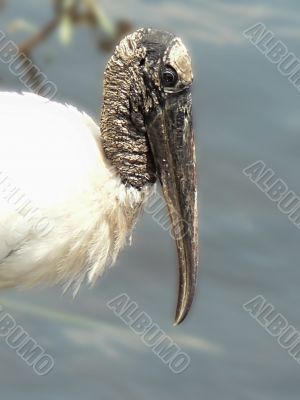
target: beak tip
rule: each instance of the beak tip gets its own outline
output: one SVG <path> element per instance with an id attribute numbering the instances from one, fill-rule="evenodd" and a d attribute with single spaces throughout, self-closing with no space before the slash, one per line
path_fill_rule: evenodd
<path id="1" fill-rule="evenodd" d="M 174 322 L 173 325 L 175 327 L 179 326 L 183 321 L 184 320 L 176 317 Z"/>
<path id="2" fill-rule="evenodd" d="M 180 314 L 175 316 L 175 320 L 173 324 L 173 326 L 177 326 L 181 324 L 185 319 L 187 315 L 187 313 L 183 314 Z"/>
<path id="3" fill-rule="evenodd" d="M 179 325 L 185 320 L 189 313 L 194 299 L 194 295 L 196 290 L 197 278 L 195 273 L 192 277 L 192 278 L 191 282 L 187 282 L 187 287 L 185 288 L 180 287 L 178 300 L 175 317 L 174 326 L 178 326 Z"/>
<path id="4" fill-rule="evenodd" d="M 172 325 L 176 326 L 180 325 L 185 319 L 187 316 L 189 312 L 189 308 L 179 308 L 176 312 L 174 324 Z"/>

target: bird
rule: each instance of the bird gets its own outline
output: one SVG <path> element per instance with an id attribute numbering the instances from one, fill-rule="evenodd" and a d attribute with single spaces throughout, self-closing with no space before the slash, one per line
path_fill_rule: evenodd
<path id="1" fill-rule="evenodd" d="M 192 117 L 192 91 L 193 75 L 191 57 L 181 39 L 174 34 L 152 28 L 141 28 L 123 38 L 114 51 L 104 71 L 103 101 L 98 124 L 86 113 L 73 106 L 29 92 L 0 92 L 0 289 L 19 287 L 31 288 L 37 285 L 61 285 L 77 293 L 82 283 L 93 284 L 106 268 L 113 264 L 131 236 L 137 222 L 158 181 L 166 202 L 177 248 L 179 271 L 178 297 L 174 324 L 182 323 L 190 310 L 196 288 L 198 264 L 198 224 L 195 140 Z"/>

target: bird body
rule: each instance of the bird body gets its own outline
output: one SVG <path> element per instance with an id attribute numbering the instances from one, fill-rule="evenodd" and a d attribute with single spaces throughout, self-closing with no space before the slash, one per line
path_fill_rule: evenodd
<path id="1" fill-rule="evenodd" d="M 180 323 L 189 311 L 195 291 L 198 257 L 197 193 L 194 133 L 192 123 L 192 107 L 191 88 L 193 77 L 190 57 L 181 40 L 172 34 L 154 29 L 140 29 L 121 40 L 105 69 L 102 113 L 99 126 L 91 117 L 71 106 L 52 101 L 33 94 L 0 93 L 0 288 L 20 286 L 34 286 L 41 283 L 62 284 L 76 293 L 84 280 L 93 283 L 107 265 L 112 265 L 131 232 L 158 178 L 168 207 L 179 259 L 179 284 L 176 323 Z"/>
<path id="2" fill-rule="evenodd" d="M 21 285 L 33 286 L 42 283 L 54 283 L 73 284 L 76 292 L 86 275 L 89 282 L 93 282 L 103 271 L 104 267 L 115 260 L 132 229 L 143 204 L 151 190 L 150 185 L 141 191 L 123 184 L 115 170 L 106 160 L 101 145 L 99 128 L 92 118 L 73 107 L 54 102 L 33 94 L 0 93 L 0 119 L 1 123 L 0 146 L 0 288 Z"/>

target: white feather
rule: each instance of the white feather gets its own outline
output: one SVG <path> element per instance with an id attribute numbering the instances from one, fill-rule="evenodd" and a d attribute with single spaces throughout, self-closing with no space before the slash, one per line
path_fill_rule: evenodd
<path id="1" fill-rule="evenodd" d="M 57 103 L 32 94 L 0 93 L 0 288 L 22 285 L 31 286 L 41 283 L 63 283 L 77 291 L 86 276 L 91 284 L 103 271 L 105 266 L 114 261 L 132 229 L 143 205 L 151 191 L 150 186 L 141 191 L 125 187 L 117 174 L 104 157 L 99 138 L 99 128 L 89 116 L 70 106 Z M 22 211 L 22 202 L 29 205 Z M 48 229 L 40 229 L 45 225 Z"/>

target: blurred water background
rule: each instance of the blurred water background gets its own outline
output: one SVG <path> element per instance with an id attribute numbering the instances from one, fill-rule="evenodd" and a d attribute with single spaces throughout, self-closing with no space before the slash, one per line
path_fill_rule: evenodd
<path id="1" fill-rule="evenodd" d="M 0 376 L 1 398 L 8 400 L 79 400 L 83 399 L 124 400 L 172 399 L 235 400 L 298 400 L 300 395 L 300 366 L 241 307 L 247 301 L 260 293 L 296 327 L 300 328 L 299 255 L 300 231 L 241 172 L 247 166 L 260 158 L 287 183 L 290 189 L 300 194 L 299 163 L 300 94 L 242 34 L 245 29 L 261 21 L 300 58 L 299 2 L 291 0 L 256 1 L 176 0 L 106 0 L 101 2 L 107 15 L 113 20 L 127 19 L 136 27 L 155 27 L 173 31 L 182 37 L 193 55 L 195 83 L 193 96 L 199 167 L 201 226 L 201 268 L 199 292 L 192 311 L 187 321 L 179 327 L 172 326 L 177 286 L 177 265 L 175 248 L 170 237 L 146 214 L 139 223 L 133 239 L 133 246 L 124 251 L 116 264 L 92 290 L 84 288 L 73 302 L 71 296 L 62 296 L 60 288 L 34 290 L 29 292 L 11 291 L 1 293 L 0 302 L 14 317 L 55 359 L 55 367 L 49 375 L 39 378 L 4 342 L 0 342 Z M 76 29 L 74 41 L 67 47 L 60 45 L 56 33 L 33 53 L 39 66 L 58 87 L 57 99 L 76 105 L 98 119 L 101 104 L 103 70 L 110 55 L 97 52 L 90 34 L 85 27 Z M 182 375 L 174 375 L 105 305 L 108 300 L 125 291 L 145 311 L 191 356 L 191 365 Z M 10 0 L 0 16 L 0 29 L 5 30 L 12 19 L 25 18 L 40 26 L 48 22 L 52 11 L 49 0 Z M 25 90 L 5 65 L 0 64 L 0 90 Z"/>

